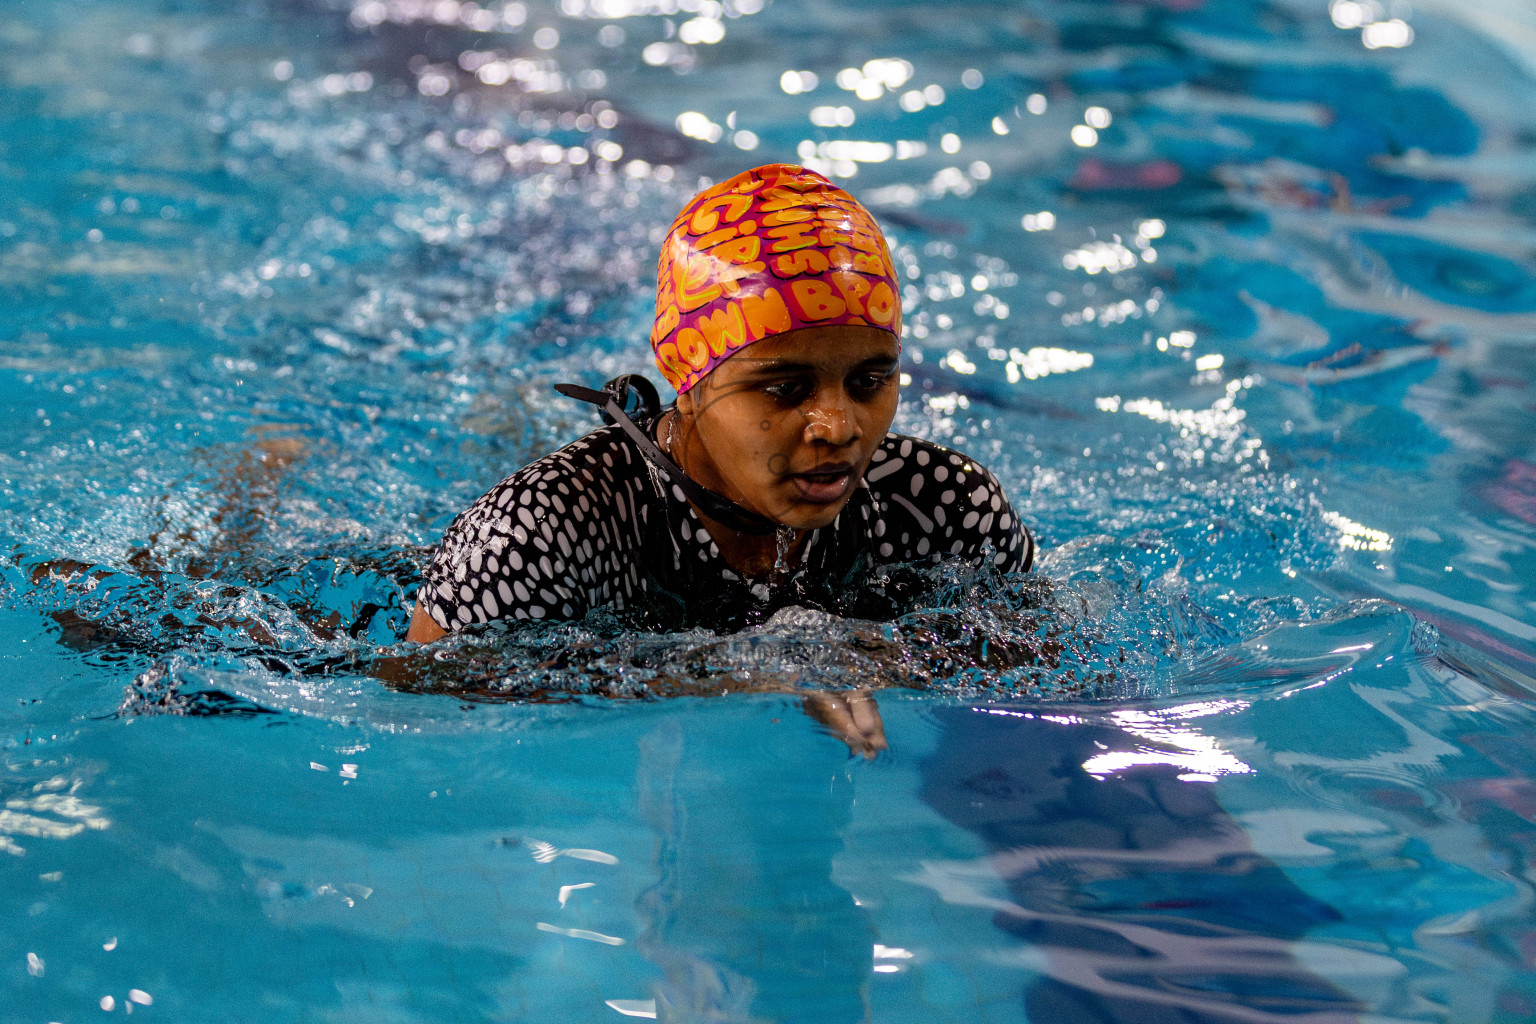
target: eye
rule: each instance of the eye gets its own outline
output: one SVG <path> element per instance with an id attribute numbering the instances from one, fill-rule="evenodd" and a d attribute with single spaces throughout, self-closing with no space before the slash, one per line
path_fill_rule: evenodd
<path id="1" fill-rule="evenodd" d="M 893 368 L 888 370 L 868 371 L 857 375 L 849 381 L 848 385 L 850 392 L 857 395 L 872 396 L 878 393 L 893 382 L 898 371 Z"/>
<path id="2" fill-rule="evenodd" d="M 762 391 L 785 406 L 793 406 L 798 405 L 807 399 L 812 391 L 812 386 L 808 381 L 800 379 L 787 379 L 773 382 L 764 386 Z"/>

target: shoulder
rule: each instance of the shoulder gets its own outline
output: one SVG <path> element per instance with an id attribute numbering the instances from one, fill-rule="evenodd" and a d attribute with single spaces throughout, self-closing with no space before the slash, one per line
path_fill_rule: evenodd
<path id="1" fill-rule="evenodd" d="M 955 492 L 945 501 L 953 502 L 958 495 L 988 486 L 1001 493 L 995 480 L 987 469 L 964 454 L 929 441 L 904 435 L 889 433 L 873 455 L 865 480 L 876 496 L 888 493 L 900 493 L 912 498 L 923 497 L 929 501 L 934 500 L 930 493 Z"/>
<path id="2" fill-rule="evenodd" d="M 497 618 L 573 618 L 585 613 L 587 585 L 602 586 L 605 567 L 620 570 L 624 560 L 614 556 L 637 545 L 636 523 L 652 489 L 640 455 L 616 427 L 604 427 L 536 461 L 494 485 L 450 525 L 427 571 L 419 598 L 435 621 L 448 630 Z"/>
<path id="3" fill-rule="evenodd" d="M 988 554 L 1004 572 L 1028 570 L 1033 561 L 1033 541 L 996 478 L 987 468 L 965 454 L 926 440 L 889 433 L 874 455 L 864 478 L 879 515 L 877 530 L 883 538 L 876 548 L 882 558 L 891 561 L 958 557 L 976 561 Z"/>

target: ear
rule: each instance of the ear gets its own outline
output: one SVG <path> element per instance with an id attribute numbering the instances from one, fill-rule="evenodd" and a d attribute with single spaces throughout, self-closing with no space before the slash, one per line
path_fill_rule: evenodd
<path id="1" fill-rule="evenodd" d="M 694 400 L 694 391 L 691 389 L 679 394 L 676 401 L 676 408 L 679 415 L 685 419 L 691 420 L 697 412 Z"/>

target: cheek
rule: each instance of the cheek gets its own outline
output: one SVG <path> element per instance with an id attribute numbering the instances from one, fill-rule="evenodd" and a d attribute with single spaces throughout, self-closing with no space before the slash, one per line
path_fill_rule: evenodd
<path id="1" fill-rule="evenodd" d="M 899 395 L 895 388 L 891 388 L 888 394 L 884 394 L 875 400 L 862 407 L 861 419 L 866 439 L 878 443 L 890 429 L 897 410 Z"/>
<path id="2" fill-rule="evenodd" d="M 792 412 L 786 415 L 782 410 L 763 410 L 746 407 L 729 410 L 729 415 L 720 415 L 728 410 L 718 410 L 701 420 L 700 425 L 707 448 L 721 475 L 740 481 L 760 480 L 783 471 L 776 466 L 785 462 L 804 424 L 803 418 Z"/>
<path id="3" fill-rule="evenodd" d="M 791 457 L 800 444 L 806 423 L 805 417 L 795 410 L 787 412 L 776 410 L 761 417 L 752 429 L 751 448 L 755 455 L 755 463 L 769 474 L 780 475 L 788 471 Z"/>

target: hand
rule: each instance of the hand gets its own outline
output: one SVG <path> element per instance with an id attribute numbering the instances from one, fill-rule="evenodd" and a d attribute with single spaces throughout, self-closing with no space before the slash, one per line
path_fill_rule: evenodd
<path id="1" fill-rule="evenodd" d="M 876 758 L 888 745 L 878 707 L 869 690 L 812 693 L 803 699 L 804 712 L 823 725 L 847 744 L 851 753 L 861 754 L 867 761 Z"/>

